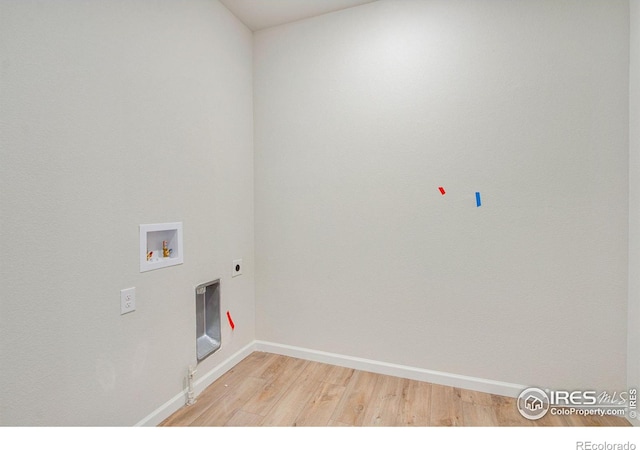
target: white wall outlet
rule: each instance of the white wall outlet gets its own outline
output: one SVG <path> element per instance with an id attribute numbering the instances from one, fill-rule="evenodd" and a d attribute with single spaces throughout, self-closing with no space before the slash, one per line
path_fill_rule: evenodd
<path id="1" fill-rule="evenodd" d="M 238 276 L 242 274 L 242 268 L 243 266 L 242 259 L 237 259 L 239 260 L 234 260 L 233 263 L 232 277 L 234 277 Z"/>
<path id="2" fill-rule="evenodd" d="M 121 315 L 134 311 L 136 308 L 136 304 L 135 287 L 131 288 L 120 290 L 121 294 L 120 296 L 121 302 Z"/>

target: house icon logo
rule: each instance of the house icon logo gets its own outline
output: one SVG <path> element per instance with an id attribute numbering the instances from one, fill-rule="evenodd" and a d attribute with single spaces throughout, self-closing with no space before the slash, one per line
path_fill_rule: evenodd
<path id="1" fill-rule="evenodd" d="M 549 397 L 543 390 L 536 388 L 527 388 L 519 394 L 517 401 L 517 406 L 521 415 L 526 418 L 532 420 L 536 420 L 541 418 L 548 412 L 550 403 Z"/>
<path id="2" fill-rule="evenodd" d="M 531 394 L 525 399 L 525 407 L 531 411 L 537 411 L 542 409 L 543 407 L 543 402 L 537 397 Z"/>

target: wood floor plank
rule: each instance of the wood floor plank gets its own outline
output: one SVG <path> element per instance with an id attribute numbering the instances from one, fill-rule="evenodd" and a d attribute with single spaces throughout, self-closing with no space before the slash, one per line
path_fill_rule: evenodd
<path id="1" fill-rule="evenodd" d="M 242 382 L 236 385 L 225 395 L 212 404 L 190 424 L 193 426 L 223 426 L 256 392 L 263 388 L 266 381 L 260 378 L 252 377 L 246 377 Z"/>
<path id="2" fill-rule="evenodd" d="M 413 380 L 405 380 L 402 396 L 403 400 L 401 418 L 401 425 L 406 426 L 429 426 L 431 413 L 431 394 L 432 384 Z"/>
<path id="3" fill-rule="evenodd" d="M 296 426 L 327 426 L 332 415 L 346 388 L 339 385 L 321 382 L 319 386 L 308 403 L 304 407 L 295 420 Z"/>
<path id="4" fill-rule="evenodd" d="M 377 379 L 377 375 L 371 372 L 355 371 L 348 384 L 342 399 L 338 405 L 334 414 L 332 420 L 352 426 L 362 426 L 364 419 L 364 410 L 372 397 L 375 387 Z"/>
<path id="5" fill-rule="evenodd" d="M 326 374 L 323 381 L 327 383 L 345 387 L 349 382 L 354 374 L 355 370 L 350 368 L 335 366 L 331 366 L 331 368 Z"/>
<path id="6" fill-rule="evenodd" d="M 498 420 L 496 414 L 495 409 L 490 406 L 486 406 L 469 402 L 462 402 L 463 420 L 464 426 L 473 427 L 490 427 L 498 425 Z"/>
<path id="7" fill-rule="evenodd" d="M 267 364 L 264 364 L 259 372 L 254 375 L 257 377 L 269 381 L 274 379 L 281 375 L 282 372 L 287 365 L 291 363 L 291 361 L 297 358 L 292 358 L 282 355 L 271 354 L 271 358 L 269 360 Z"/>
<path id="8" fill-rule="evenodd" d="M 220 378 L 214 383 L 206 388 L 197 398 L 195 404 L 189 406 L 185 406 L 161 424 L 165 426 L 188 426 L 207 409 L 220 398 L 228 393 L 229 389 L 228 382 L 234 383 L 239 381 L 231 381 L 238 379 L 238 373 L 233 371 L 229 371 Z"/>
<path id="9" fill-rule="evenodd" d="M 462 403 L 463 423 L 466 426 L 497 426 L 498 420 L 493 403 L 494 401 L 491 394 L 463 389 L 458 389 Z"/>
<path id="10" fill-rule="evenodd" d="M 233 415 L 224 425 L 231 427 L 255 427 L 259 425 L 262 421 L 264 417 L 260 415 L 247 412 L 240 409 L 236 411 Z"/>
<path id="11" fill-rule="evenodd" d="M 276 358 L 278 355 L 271 354 L 263 352 L 253 352 L 239 363 L 223 375 L 220 379 L 226 379 L 228 380 L 234 378 L 238 379 L 247 376 L 251 376 L 256 372 L 262 370 L 263 367 L 270 364 L 272 360 Z"/>
<path id="12" fill-rule="evenodd" d="M 328 424 L 328 426 L 333 427 L 350 427 L 350 425 L 338 421 L 330 420 Z"/>
<path id="13" fill-rule="evenodd" d="M 194 405 L 185 406 L 179 410 L 160 424 L 162 426 L 188 426 L 200 415 L 221 397 L 229 392 L 229 385 L 233 386 L 241 382 L 244 378 L 268 363 L 276 355 L 260 352 L 253 352 L 230 370 L 223 375 L 199 394 Z"/>
<path id="14" fill-rule="evenodd" d="M 301 373 L 284 393 L 277 401 L 266 415 L 261 425 L 264 426 L 294 426 L 297 417 L 320 384 L 318 378 L 322 378 L 328 369 L 322 364 L 314 362 L 309 362 L 304 367 Z"/>
<path id="15" fill-rule="evenodd" d="M 625 426 L 631 426 L 631 424 L 624 418 L 612 416 L 586 415 L 581 415 L 574 414 L 570 415 L 564 416 L 564 420 L 571 426 L 592 427 Z"/>
<path id="16" fill-rule="evenodd" d="M 431 419 L 430 424 L 433 426 L 459 426 L 463 425 L 463 421 L 462 402 L 460 396 L 460 390 L 452 387 L 433 384 L 431 392 Z"/>
<path id="17" fill-rule="evenodd" d="M 573 414 L 564 417 L 564 419 L 567 423 L 567 424 L 571 426 L 590 427 L 607 426 L 603 422 L 595 417 L 591 416 L 580 416 Z"/>
<path id="18" fill-rule="evenodd" d="M 498 426 L 530 427 L 534 425 L 532 421 L 527 419 L 521 415 L 517 409 L 517 400 L 512 398 L 504 397 L 496 395 L 492 395 L 493 401 L 493 408 L 494 406 Z"/>
<path id="19" fill-rule="evenodd" d="M 261 375 L 267 382 L 264 387 L 251 398 L 247 402 L 242 408 L 244 411 L 264 416 L 269 412 L 300 375 L 309 362 L 301 359 L 293 358 L 289 358 L 285 361 L 279 360 L 274 361 L 274 365 L 267 368 L 266 377 L 264 372 Z M 274 366 L 278 366 L 279 372 L 274 372 Z"/>
<path id="20" fill-rule="evenodd" d="M 541 418 L 533 421 L 534 426 L 541 427 L 558 427 L 569 426 L 571 425 L 564 416 L 551 414 L 550 410 L 548 413 Z"/>
<path id="21" fill-rule="evenodd" d="M 363 426 L 395 426 L 401 424 L 403 379 L 384 375 L 378 375 L 375 388 L 371 399 L 364 412 Z"/>
<path id="22" fill-rule="evenodd" d="M 612 416 L 605 416 L 601 418 L 606 425 L 604 426 L 619 427 L 628 427 L 632 426 L 630 422 L 626 419 L 624 417 Z"/>
<path id="23" fill-rule="evenodd" d="M 460 397 L 461 401 L 467 403 L 475 405 L 484 406 L 493 406 L 494 400 L 491 394 L 463 389 L 459 389 Z"/>

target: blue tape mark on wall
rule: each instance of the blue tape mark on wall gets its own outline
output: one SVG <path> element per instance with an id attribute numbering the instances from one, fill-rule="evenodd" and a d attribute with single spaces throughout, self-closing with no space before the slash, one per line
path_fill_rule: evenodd
<path id="1" fill-rule="evenodd" d="M 476 199 L 476 203 L 477 207 L 480 207 L 482 203 L 481 202 L 481 197 L 479 192 L 477 192 L 475 193 Z"/>

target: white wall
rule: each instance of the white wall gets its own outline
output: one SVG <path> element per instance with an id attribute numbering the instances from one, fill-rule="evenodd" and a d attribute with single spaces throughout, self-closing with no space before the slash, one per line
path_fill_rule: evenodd
<path id="1" fill-rule="evenodd" d="M 194 285 L 222 277 L 223 312 L 230 309 L 237 326 L 233 334 L 224 321 L 223 348 L 200 365 L 199 378 L 254 339 L 252 83 L 252 34 L 216 0 L 140 0 L 76 1 L 23 0 L 0 3 L 0 148 L 1 268 L 0 361 L 0 425 L 134 425 L 184 389 L 187 366 L 195 363 L 195 310 Z M 181 220 L 184 224 L 185 260 L 183 265 L 145 273 L 138 272 L 138 224 Z M 119 290 L 133 286 L 137 287 L 137 311 L 120 317 Z M 231 261 L 244 258 L 243 276 L 231 279 Z"/>
<path id="2" fill-rule="evenodd" d="M 628 319 L 628 387 L 640 388 L 640 246 L 640 0 L 631 0 L 631 22 L 630 83 L 630 156 L 629 170 L 630 174 L 630 184 L 629 207 L 630 211 L 629 226 L 629 296 Z"/>
<path id="3" fill-rule="evenodd" d="M 628 225 L 628 1 L 420 1 L 384 1 L 255 33 L 254 46 L 256 242 L 256 332 L 259 339 L 312 349 L 488 379 L 543 387 L 621 389 L 626 386 L 627 235 Z M 483 206 L 476 208 L 474 192 L 482 193 Z M 438 185 L 448 192 L 442 198 Z"/>

